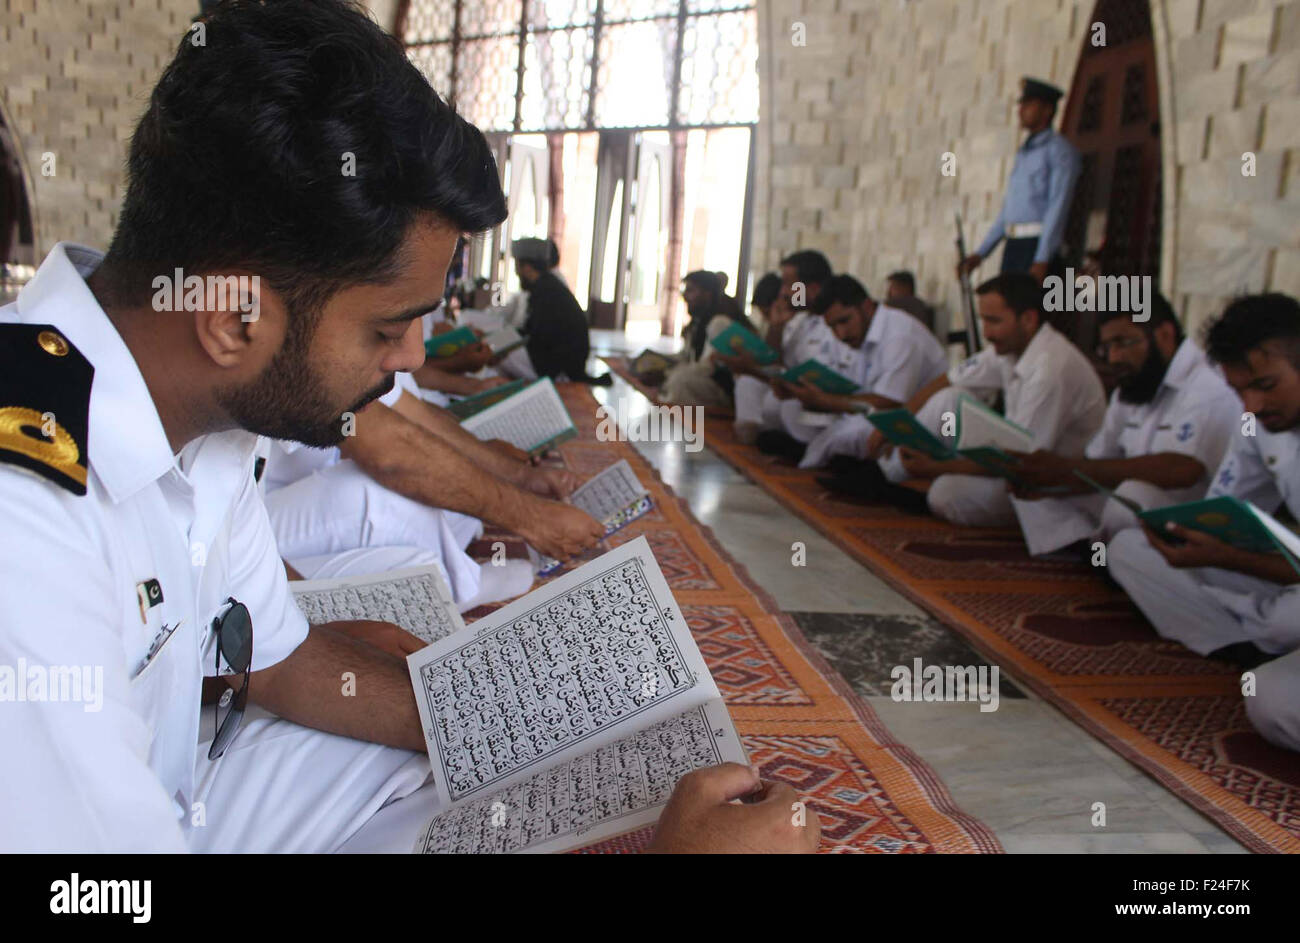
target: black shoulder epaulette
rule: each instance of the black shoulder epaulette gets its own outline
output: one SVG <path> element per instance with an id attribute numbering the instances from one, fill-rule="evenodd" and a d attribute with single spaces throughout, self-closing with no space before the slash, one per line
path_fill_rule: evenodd
<path id="1" fill-rule="evenodd" d="M 78 495 L 86 495 L 88 464 L 88 411 L 94 368 L 72 343 L 50 324 L 0 323 L 0 461 L 28 468 Z"/>

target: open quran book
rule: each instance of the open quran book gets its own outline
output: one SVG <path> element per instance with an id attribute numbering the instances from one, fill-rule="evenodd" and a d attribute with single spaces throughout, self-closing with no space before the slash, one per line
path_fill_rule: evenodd
<path id="1" fill-rule="evenodd" d="M 760 366 L 777 364 L 780 355 L 755 333 L 739 323 L 734 322 L 709 341 L 711 346 L 724 355 L 735 356 L 748 352 Z"/>
<path id="2" fill-rule="evenodd" d="M 1027 452 L 1033 449 L 1033 434 L 1003 417 L 971 397 L 963 394 L 957 399 L 955 447 L 950 446 L 924 426 L 912 413 L 905 409 L 880 410 L 866 417 L 890 442 L 942 461 L 965 457 L 1002 477 L 1015 481 L 1015 458 L 1005 450 Z"/>
<path id="3" fill-rule="evenodd" d="M 861 387 L 854 381 L 816 359 L 809 359 L 779 375 L 781 379 L 796 386 L 806 380 L 825 393 L 836 395 L 851 395 L 860 391 Z"/>
<path id="4" fill-rule="evenodd" d="M 310 624 L 363 619 L 392 622 L 427 642 L 434 642 L 465 628 L 447 582 L 437 566 L 422 566 L 359 577 L 295 581 L 289 583 L 297 604 Z"/>
<path id="5" fill-rule="evenodd" d="M 576 435 L 576 428 L 553 383 L 549 378 L 542 378 L 512 391 L 503 398 L 461 420 L 461 426 L 481 440 L 501 439 L 532 455 L 540 454 L 555 445 Z M 489 390 L 487 395 L 499 391 Z"/>
<path id="6" fill-rule="evenodd" d="M 438 812 L 419 835 L 416 852 L 550 852 L 570 850 L 655 822 L 678 780 L 693 769 L 729 761 L 748 762 L 724 704 L 644 537 L 621 546 L 407 658 L 438 794 Z"/>
<path id="7" fill-rule="evenodd" d="M 491 350 L 494 356 L 501 356 L 526 344 L 526 339 L 515 329 L 509 326 L 504 326 L 498 330 L 487 334 L 483 337 L 483 341 Z"/>
<path id="8" fill-rule="evenodd" d="M 576 489 L 569 498 L 569 502 L 603 524 L 606 537 L 648 512 L 653 506 L 653 499 L 638 479 L 627 460 L 620 461 L 604 469 Z M 530 548 L 535 568 L 540 575 L 548 574 L 562 566 L 560 561 L 538 554 Z"/>
<path id="9" fill-rule="evenodd" d="M 1146 510 L 1138 509 L 1138 516 L 1162 539 L 1172 542 L 1177 540 L 1164 529 L 1169 523 L 1204 532 L 1239 549 L 1257 553 L 1280 553 L 1300 575 L 1300 538 L 1273 517 L 1249 502 L 1230 496 L 1216 496 L 1201 500 Z"/>
<path id="10" fill-rule="evenodd" d="M 478 337 L 469 326 L 458 326 L 449 331 L 433 335 L 425 343 L 426 356 L 438 359 L 449 357 L 468 347 L 472 346 L 478 342 Z"/>

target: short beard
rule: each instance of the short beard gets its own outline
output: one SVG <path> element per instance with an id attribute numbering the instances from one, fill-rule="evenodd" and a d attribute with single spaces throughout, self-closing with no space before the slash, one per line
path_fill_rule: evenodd
<path id="1" fill-rule="evenodd" d="M 1167 372 L 1168 362 L 1163 359 L 1156 345 L 1152 342 L 1149 347 L 1148 354 L 1140 369 L 1118 382 L 1118 396 L 1122 402 L 1133 405 L 1151 403 L 1160 387 Z"/>
<path id="2" fill-rule="evenodd" d="M 272 438 L 296 441 L 309 446 L 323 448 L 336 445 L 344 439 L 343 413 L 356 413 L 393 389 L 395 379 L 393 375 L 344 410 L 338 410 L 331 405 L 328 392 L 320 377 L 312 368 L 309 356 L 311 340 L 320 316 L 290 312 L 290 328 L 283 343 L 266 369 L 255 380 L 243 387 L 227 387 L 217 392 L 217 403 L 244 430 Z"/>

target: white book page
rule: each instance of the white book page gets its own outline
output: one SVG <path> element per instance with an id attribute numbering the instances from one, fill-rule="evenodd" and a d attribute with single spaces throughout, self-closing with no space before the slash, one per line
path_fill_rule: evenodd
<path id="1" fill-rule="evenodd" d="M 964 395 L 959 398 L 957 423 L 959 435 L 957 449 L 988 447 L 1024 452 L 1033 451 L 1032 435 L 972 398 Z"/>
<path id="2" fill-rule="evenodd" d="M 300 609 L 311 624 L 361 619 L 384 621 L 396 624 L 427 642 L 437 641 L 464 629 L 464 624 L 447 583 L 436 565 L 395 570 L 380 574 L 349 578 L 291 581 L 290 587 Z"/>
<path id="3" fill-rule="evenodd" d="M 1247 506 L 1261 523 L 1292 556 L 1300 560 L 1300 537 L 1268 514 L 1249 502 L 1245 502 Z"/>
<path id="4" fill-rule="evenodd" d="M 641 536 L 479 620 L 466 630 L 407 657 L 441 808 L 488 794 L 720 696 L 645 538 Z"/>
<path id="5" fill-rule="evenodd" d="M 656 822 L 679 779 L 692 770 L 725 762 L 749 763 L 724 703 L 713 700 L 533 775 L 497 792 L 456 804 L 433 818 L 421 833 L 415 849 L 417 853 L 556 853 L 587 845 Z"/>
<path id="6" fill-rule="evenodd" d="M 608 467 L 578 487 L 570 496 L 570 503 L 585 511 L 597 520 L 603 522 L 639 502 L 648 492 L 636 476 L 629 462 L 625 459 Z"/>
<path id="7" fill-rule="evenodd" d="M 537 382 L 502 401 L 463 421 L 462 426 L 481 440 L 501 439 L 523 450 L 528 451 L 573 427 L 571 419 L 550 378 Z"/>
<path id="8" fill-rule="evenodd" d="M 510 347 L 520 345 L 523 341 L 522 335 L 512 327 L 507 326 L 487 334 L 482 340 L 494 353 Z"/>
<path id="9" fill-rule="evenodd" d="M 648 491 L 640 484 L 628 460 L 621 460 L 602 471 L 577 488 L 569 498 L 570 503 L 587 513 L 604 525 L 606 536 L 648 512 L 653 504 Z M 559 560 L 539 554 L 530 547 L 530 555 L 535 570 L 540 574 L 547 574 L 561 565 Z"/>

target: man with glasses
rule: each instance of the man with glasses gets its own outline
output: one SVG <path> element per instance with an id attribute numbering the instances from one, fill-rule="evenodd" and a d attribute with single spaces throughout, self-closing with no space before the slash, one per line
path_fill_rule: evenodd
<path id="1" fill-rule="evenodd" d="M 1163 637 L 1180 642 L 1197 653 L 1239 665 L 1250 673 L 1243 676 L 1243 701 L 1248 718 L 1263 737 L 1290 750 L 1300 750 L 1300 574 L 1283 554 L 1250 552 L 1227 544 L 1209 534 L 1173 525 L 1166 540 L 1148 528 L 1123 530 L 1108 543 L 1107 569 Z M 1266 513 L 1300 519 L 1300 302 L 1289 296 L 1273 293 L 1242 297 L 1232 302 L 1206 332 L 1206 355 L 1240 397 L 1241 411 L 1229 437 L 1229 450 L 1212 477 L 1207 497 L 1230 496 L 1251 503 Z"/>
<path id="2" fill-rule="evenodd" d="M 459 237 L 500 224 L 507 210 L 487 141 L 437 96 L 396 43 L 356 6 L 330 0 L 281 0 L 271 3 L 224 3 L 205 16 L 206 44 L 181 40 L 132 137 L 124 202 L 107 255 L 60 242 L 13 304 L 0 309 L 0 497 L 5 507 L 5 538 L 0 543 L 0 661 L 38 679 L 82 665 L 97 691 L 25 687 L 33 696 L 0 703 L 0 753 L 5 765 L 0 806 L 0 849 L 41 851 L 330 851 L 366 838 L 379 809 L 406 822 L 364 847 L 408 851 L 433 809 L 423 734 L 405 662 L 368 641 L 392 626 L 362 621 L 309 626 L 293 601 L 255 480 L 259 434 L 326 448 L 343 439 L 343 424 L 424 360 L 419 318 L 441 298 L 446 269 Z M 750 768 L 727 763 L 683 778 L 653 845 L 660 850 L 812 850 L 818 828 L 791 825 L 791 789 L 762 783 Z M 199 722 L 203 675 L 219 675 L 230 690 L 210 726 Z M 442 477 L 452 493 L 480 472 L 449 449 Z M 344 150 L 355 163 L 355 176 L 339 172 Z"/>
<path id="3" fill-rule="evenodd" d="M 1218 466 L 1240 421 L 1242 403 L 1192 340 L 1185 338 L 1172 307 L 1162 295 L 1154 294 L 1147 322 L 1134 322 L 1131 312 L 1113 311 L 1098 314 L 1098 355 L 1119 377 L 1101 428 L 1079 459 L 1044 450 L 1022 457 L 1016 473 L 1025 486 L 1017 490 L 1019 516 L 1031 554 L 1050 553 L 1082 540 L 1108 540 L 1122 529 L 1137 526 L 1136 517 L 1124 498 L 1146 510 L 1201 498 L 1208 485 L 1208 476 Z M 1117 494 L 1118 500 L 1094 489 L 1077 472 Z M 1070 497 L 1044 496 L 1045 488 L 1074 492 Z"/>

